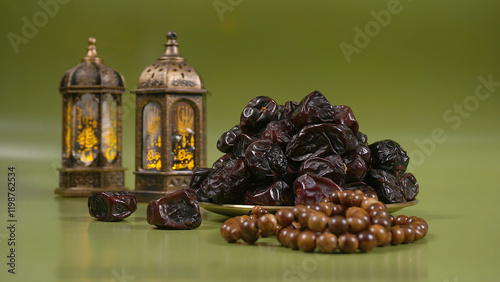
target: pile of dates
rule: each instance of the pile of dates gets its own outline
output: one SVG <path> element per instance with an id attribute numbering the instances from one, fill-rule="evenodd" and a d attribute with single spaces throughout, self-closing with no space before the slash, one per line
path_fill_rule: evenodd
<path id="1" fill-rule="evenodd" d="M 279 205 L 284 206 L 317 203 L 336 191 L 353 190 L 358 189 L 366 193 L 376 194 L 381 201 L 388 204 L 412 201 L 418 193 L 419 187 L 414 176 L 406 171 L 409 161 L 409 157 L 399 144 L 391 140 L 384 140 L 369 144 L 366 135 L 359 131 L 359 126 L 350 107 L 341 105 L 333 106 L 320 91 L 314 91 L 298 102 L 289 101 L 280 106 L 271 97 L 259 96 L 251 100 L 242 111 L 239 124 L 222 134 L 217 143 L 217 147 L 224 155 L 217 160 L 211 168 L 198 168 L 194 170 L 191 185 L 199 201 L 220 204 Z"/>

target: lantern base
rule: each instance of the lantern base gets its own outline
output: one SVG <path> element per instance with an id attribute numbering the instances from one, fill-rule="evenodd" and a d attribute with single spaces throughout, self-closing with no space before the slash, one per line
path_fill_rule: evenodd
<path id="1" fill-rule="evenodd" d="M 91 193 L 96 192 L 106 192 L 125 191 L 123 190 L 128 191 L 128 189 L 124 187 L 116 187 L 103 189 L 87 187 L 73 187 L 69 188 L 56 188 L 54 192 L 57 194 L 59 194 L 64 197 L 88 197 Z"/>
<path id="2" fill-rule="evenodd" d="M 130 191 L 129 193 L 136 196 L 136 198 L 137 202 L 144 203 L 148 203 L 151 201 L 156 200 L 172 192 L 162 191 Z"/>
<path id="3" fill-rule="evenodd" d="M 59 169 L 60 173 L 60 183 L 59 187 L 55 189 L 55 193 L 63 196 L 64 197 L 88 197 L 93 192 L 108 192 L 129 190 L 124 185 L 124 174 L 125 168 L 116 167 L 96 168 L 63 168 Z"/>
<path id="4" fill-rule="evenodd" d="M 136 196 L 138 202 L 150 202 L 151 200 L 155 200 L 170 193 L 186 188 L 190 188 L 190 182 L 192 175 L 192 171 L 172 172 L 158 172 L 138 171 L 134 172 L 136 178 L 135 185 L 135 191 L 130 192 Z"/>

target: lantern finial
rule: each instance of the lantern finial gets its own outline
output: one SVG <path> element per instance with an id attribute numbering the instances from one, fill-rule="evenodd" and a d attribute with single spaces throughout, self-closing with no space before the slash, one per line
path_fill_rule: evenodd
<path id="1" fill-rule="evenodd" d="M 93 37 L 89 37 L 88 42 L 87 54 L 86 55 L 83 59 L 82 57 L 82 62 L 86 61 L 89 62 L 95 62 L 100 63 L 103 61 L 102 60 L 98 55 L 96 45 L 95 47 L 96 39 Z"/>
<path id="2" fill-rule="evenodd" d="M 166 48 L 164 54 L 158 59 L 161 60 L 184 61 L 184 59 L 180 54 L 178 48 L 178 43 L 176 42 L 177 36 L 176 32 L 170 30 L 167 34 L 167 41 L 165 44 Z"/>

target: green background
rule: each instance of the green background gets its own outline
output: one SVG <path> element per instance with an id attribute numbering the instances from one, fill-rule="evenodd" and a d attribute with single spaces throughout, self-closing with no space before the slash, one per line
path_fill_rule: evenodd
<path id="1" fill-rule="evenodd" d="M 500 86 L 500 2 L 496 1 L 169 1 L 4 1 L 0 2 L 0 171 L 0 251 L 0 280 L 60 280 L 119 281 L 117 274 L 124 272 L 136 281 L 170 279 L 241 280 L 265 279 L 295 281 L 285 278 L 287 271 L 297 271 L 292 276 L 300 280 L 337 279 L 369 280 L 498 281 L 500 254 L 498 201 L 500 194 L 497 181 L 500 138 L 499 126 Z M 419 205 L 399 212 L 425 218 L 430 224 L 430 234 L 422 241 L 410 245 L 378 249 L 369 254 L 325 257 L 276 248 L 271 239 L 256 247 L 226 244 L 219 238 L 218 229 L 224 218 L 204 212 L 204 224 L 195 231 L 160 232 L 146 224 L 144 204 L 128 221 L 114 224 L 94 222 L 86 214 L 85 199 L 61 199 L 52 194 L 58 183 L 57 169 L 60 165 L 62 106 L 58 85 L 64 72 L 79 63 L 86 51 L 88 37 L 96 36 L 98 52 L 106 64 L 122 73 L 128 86 L 123 98 L 123 166 L 127 167 L 126 186 L 133 190 L 135 111 L 135 97 L 129 91 L 134 88 L 141 72 L 163 53 L 166 32 L 177 31 L 181 54 L 201 75 L 209 92 L 207 101 L 208 163 L 212 163 L 221 155 L 215 147 L 218 136 L 238 122 L 241 109 L 256 95 L 269 95 L 282 104 L 289 100 L 299 100 L 313 90 L 319 90 L 334 104 L 349 105 L 370 142 L 385 139 L 397 140 L 412 157 L 411 169 L 420 183 Z M 7 254 L 6 203 L 8 166 L 15 166 L 17 175 L 18 275 L 9 275 L 4 261 Z M 357 28 L 364 30 L 373 36 L 347 60 L 340 47 L 342 42 L 356 47 Z M 396 4 L 397 10 L 383 26 L 375 23 L 374 15 Z M 474 95 L 482 77 L 494 81 L 495 86 L 481 88 L 481 99 Z M 37 23 L 31 33 L 23 36 L 24 20 Z M 9 39 L 9 33 L 25 38 L 17 47 Z M 48 14 L 39 3 L 56 3 Z"/>

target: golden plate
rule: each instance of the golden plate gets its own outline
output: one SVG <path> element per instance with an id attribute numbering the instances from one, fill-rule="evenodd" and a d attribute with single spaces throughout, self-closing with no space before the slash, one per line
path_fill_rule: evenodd
<path id="1" fill-rule="evenodd" d="M 199 202 L 199 206 L 211 212 L 227 216 L 233 216 L 246 215 L 250 214 L 253 207 L 253 205 L 224 204 L 218 204 L 202 202 Z M 386 205 L 389 213 L 395 212 L 407 207 L 415 205 L 418 203 L 418 199 L 414 199 L 413 201 L 401 203 L 391 204 Z M 293 206 L 261 206 L 270 212 L 274 213 L 280 209 L 285 208 L 293 208 Z"/>

